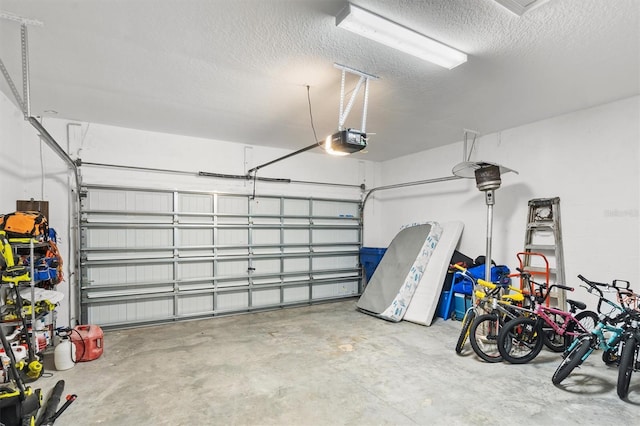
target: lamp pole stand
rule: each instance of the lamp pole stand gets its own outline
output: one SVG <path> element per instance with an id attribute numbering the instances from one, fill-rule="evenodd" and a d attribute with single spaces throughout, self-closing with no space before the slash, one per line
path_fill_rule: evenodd
<path id="1" fill-rule="evenodd" d="M 493 213 L 493 207 L 495 203 L 495 189 L 499 188 L 501 184 L 501 174 L 509 172 L 517 173 L 516 171 L 497 164 L 482 161 L 474 162 L 465 161 L 454 166 L 452 173 L 456 176 L 466 178 L 475 178 L 477 189 L 485 193 L 485 202 L 487 206 L 487 220 L 486 243 L 485 266 L 485 280 L 491 283 L 492 251 Z"/>
<path id="2" fill-rule="evenodd" d="M 492 253 L 492 239 L 493 217 L 493 207 L 495 203 L 495 194 L 493 189 L 485 190 L 485 200 L 487 207 L 487 220 L 486 243 L 485 270 L 485 281 L 491 282 L 491 271 L 492 263 L 491 259 Z"/>

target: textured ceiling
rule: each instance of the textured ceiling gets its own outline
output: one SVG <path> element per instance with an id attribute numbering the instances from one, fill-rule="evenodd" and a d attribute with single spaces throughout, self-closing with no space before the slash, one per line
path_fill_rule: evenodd
<path id="1" fill-rule="evenodd" d="M 56 0 L 0 0 L 0 10 L 45 22 L 43 27 L 29 27 L 32 115 L 48 115 L 47 110 L 59 111 L 57 117 L 295 150 L 313 143 L 305 86 L 309 84 L 315 126 L 319 139 L 336 130 L 338 121 L 340 73 L 332 64 L 340 63 L 381 77 L 371 84 L 366 131 L 375 133 L 363 158 L 379 161 L 462 140 L 464 127 L 486 134 L 640 93 L 640 29 L 638 0 L 553 0 L 518 18 L 491 0 L 353 0 L 357 4 L 470 54 L 468 62 L 450 71 L 406 55 L 335 27 L 335 16 L 347 2 L 340 0 Z M 21 81 L 19 24 L 0 19 L 0 56 L 20 89 Z M 360 128 L 361 109 L 354 107 L 346 126 Z M 13 99 L 5 80 L 0 78 L 0 89 Z M 356 80 L 347 80 L 347 89 L 353 89 Z"/>

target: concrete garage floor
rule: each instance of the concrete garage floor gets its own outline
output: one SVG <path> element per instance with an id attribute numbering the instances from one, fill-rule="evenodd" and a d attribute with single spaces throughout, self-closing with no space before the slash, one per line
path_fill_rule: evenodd
<path id="1" fill-rule="evenodd" d="M 559 361 L 559 355 L 544 350 L 535 361 L 527 365 L 487 364 L 476 357 L 468 345 L 464 356 L 456 356 L 454 349 L 461 323 L 437 319 L 430 328 L 405 322 L 391 323 L 357 312 L 354 299 L 337 303 L 119 331 L 105 332 L 105 352 L 98 360 L 78 364 L 72 369 L 41 378 L 31 385 L 48 392 L 59 378 L 66 381 L 65 393 L 77 393 L 78 400 L 56 421 L 56 425 L 297 425 L 464 425 L 637 424 L 640 413 L 640 374 L 632 378 L 631 402 L 619 401 L 615 390 L 618 370 L 604 366 L 598 353 L 566 380 L 563 388 L 554 387 L 550 379 Z M 45 364 L 52 364 L 52 354 L 45 358 Z"/>

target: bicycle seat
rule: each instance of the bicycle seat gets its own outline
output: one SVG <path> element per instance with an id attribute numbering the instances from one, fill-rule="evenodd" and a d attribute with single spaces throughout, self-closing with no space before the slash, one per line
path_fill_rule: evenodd
<path id="1" fill-rule="evenodd" d="M 578 308 L 576 309 L 582 310 L 586 309 L 586 304 L 582 302 L 568 299 L 566 301 L 568 302 L 571 307 L 572 310 Z"/>

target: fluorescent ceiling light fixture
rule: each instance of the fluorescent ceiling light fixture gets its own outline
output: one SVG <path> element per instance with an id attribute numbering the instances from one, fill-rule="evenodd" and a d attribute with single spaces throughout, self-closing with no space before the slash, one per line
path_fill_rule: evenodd
<path id="1" fill-rule="evenodd" d="M 349 3 L 336 17 L 336 26 L 350 31 L 364 37 L 446 68 L 451 69 L 467 61 L 467 55 L 459 51 L 397 23 L 391 21 L 381 16 Z"/>
<path id="2" fill-rule="evenodd" d="M 332 155 L 341 156 L 345 156 L 362 150 L 367 147 L 366 138 L 366 134 L 352 129 L 346 129 L 348 130 L 343 130 L 328 136 L 327 137 L 322 145 L 326 152 Z"/>

